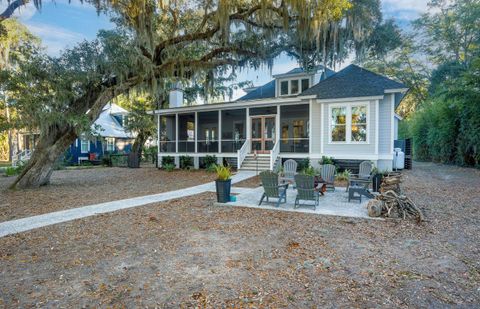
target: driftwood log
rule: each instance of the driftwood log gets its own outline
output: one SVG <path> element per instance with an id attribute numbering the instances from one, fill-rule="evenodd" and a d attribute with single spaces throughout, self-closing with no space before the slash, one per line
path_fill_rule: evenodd
<path id="1" fill-rule="evenodd" d="M 376 217 L 381 217 L 379 216 L 394 218 L 415 219 L 420 222 L 425 220 L 423 213 L 415 204 L 412 200 L 403 194 L 400 187 L 402 180 L 402 175 L 399 173 L 392 173 L 387 175 L 383 178 L 380 190 L 380 194 L 368 203 L 367 206 L 369 216 Z"/>

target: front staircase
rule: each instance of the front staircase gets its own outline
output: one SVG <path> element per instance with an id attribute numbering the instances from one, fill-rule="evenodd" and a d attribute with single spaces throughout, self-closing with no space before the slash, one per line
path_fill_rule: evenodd
<path id="1" fill-rule="evenodd" d="M 270 170 L 270 155 L 268 154 L 258 154 L 256 158 L 256 160 L 254 154 L 247 154 L 239 170 L 256 171 L 257 169 L 257 165 L 258 167 L 258 171 L 263 171 Z"/>

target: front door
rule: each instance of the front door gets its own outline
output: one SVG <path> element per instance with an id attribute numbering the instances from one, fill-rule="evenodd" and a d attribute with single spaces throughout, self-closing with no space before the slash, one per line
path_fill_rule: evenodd
<path id="1" fill-rule="evenodd" d="M 275 143 L 275 116 L 257 116 L 251 118 L 251 129 L 252 143 L 251 148 L 252 152 L 256 150 L 259 153 L 269 153 L 273 147 Z"/>

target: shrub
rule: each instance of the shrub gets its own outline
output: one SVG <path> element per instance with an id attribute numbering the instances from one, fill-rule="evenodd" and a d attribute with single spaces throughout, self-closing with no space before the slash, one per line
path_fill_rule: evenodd
<path id="1" fill-rule="evenodd" d="M 322 156 L 321 160 L 319 162 L 320 165 L 329 164 L 334 164 L 333 158 L 332 157 Z"/>
<path id="2" fill-rule="evenodd" d="M 112 162 L 111 158 L 109 154 L 105 154 L 107 155 L 103 155 L 101 160 L 101 164 L 104 166 L 112 167 Z"/>
<path id="3" fill-rule="evenodd" d="M 298 170 L 302 171 L 308 168 L 309 166 L 310 168 L 310 159 L 308 158 L 304 158 L 306 159 L 301 159 L 298 163 Z"/>
<path id="4" fill-rule="evenodd" d="M 126 167 L 128 164 L 128 156 L 122 155 L 111 155 L 112 166 L 117 167 Z"/>
<path id="5" fill-rule="evenodd" d="M 175 169 L 175 165 L 170 163 L 163 165 L 163 168 L 168 172 L 170 172 L 174 170 Z"/>
<path id="6" fill-rule="evenodd" d="M 20 160 L 14 168 L 14 166 L 10 166 L 5 169 L 5 175 L 8 176 L 15 176 L 20 174 L 23 170 L 25 166 L 25 162 L 21 161 Z"/>
<path id="7" fill-rule="evenodd" d="M 216 172 L 217 166 L 216 164 L 209 164 L 211 165 L 207 166 L 206 171 L 210 173 Z"/>
<path id="8" fill-rule="evenodd" d="M 226 167 L 222 165 L 218 165 L 216 166 L 217 180 L 219 180 L 224 181 L 230 179 L 232 175 L 230 168 L 231 167 Z"/>
<path id="9" fill-rule="evenodd" d="M 183 169 L 189 169 L 194 166 L 193 159 L 192 157 L 187 155 L 182 155 L 184 156 L 180 156 L 179 162 L 180 164 L 180 168 Z"/>
<path id="10" fill-rule="evenodd" d="M 347 181 L 351 175 L 351 172 L 347 169 L 342 172 L 337 174 L 335 178 L 336 180 L 341 181 Z"/>
<path id="11" fill-rule="evenodd" d="M 316 173 L 315 169 L 311 166 L 310 166 L 306 168 L 301 171 L 301 173 L 307 175 L 311 176 L 315 176 L 316 174 Z"/>
<path id="12" fill-rule="evenodd" d="M 164 168 L 166 164 L 167 165 L 170 164 L 174 165 L 175 164 L 174 160 L 175 161 L 173 157 L 171 156 L 165 156 L 163 157 L 162 158 L 161 163 Z"/>
<path id="13" fill-rule="evenodd" d="M 217 159 L 215 155 L 207 155 L 204 159 L 204 164 L 206 167 L 207 168 L 214 164 L 216 165 L 217 161 Z"/>

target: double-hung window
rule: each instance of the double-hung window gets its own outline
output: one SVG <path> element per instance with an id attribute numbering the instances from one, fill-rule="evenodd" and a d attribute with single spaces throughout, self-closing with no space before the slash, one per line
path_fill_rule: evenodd
<path id="1" fill-rule="evenodd" d="M 115 150 L 115 139 L 113 138 L 107 138 L 106 141 L 107 142 L 106 147 L 106 151 L 110 152 L 114 152 Z"/>
<path id="2" fill-rule="evenodd" d="M 90 150 L 90 141 L 85 139 L 81 139 L 80 142 L 80 147 L 81 153 L 88 153 Z"/>
<path id="3" fill-rule="evenodd" d="M 280 96 L 295 95 L 300 93 L 304 91 L 309 88 L 310 84 L 310 79 L 308 78 L 305 78 L 301 79 L 296 79 L 284 80 L 280 81 Z"/>
<path id="4" fill-rule="evenodd" d="M 331 143 L 368 143 L 368 115 L 369 109 L 368 104 L 351 104 L 347 105 L 334 105 L 330 107 L 330 126 L 329 130 Z"/>

